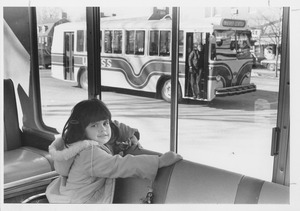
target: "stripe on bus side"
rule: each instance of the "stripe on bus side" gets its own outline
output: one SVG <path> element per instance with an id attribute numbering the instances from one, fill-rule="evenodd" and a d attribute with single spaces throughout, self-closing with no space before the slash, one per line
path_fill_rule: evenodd
<path id="1" fill-rule="evenodd" d="M 170 61 L 152 60 L 149 61 L 143 65 L 138 73 L 135 73 L 134 69 L 133 68 L 128 62 L 126 59 L 119 57 L 110 58 L 106 57 L 103 57 L 103 59 L 107 59 L 111 60 L 111 66 L 107 67 L 102 66 L 104 70 L 111 71 L 115 71 L 122 72 L 122 73 L 127 81 L 132 87 L 141 89 L 145 87 L 148 83 L 151 77 L 155 75 L 170 75 L 171 69 L 171 65 Z M 179 77 L 184 77 L 184 74 L 180 74 Z"/>
<path id="2" fill-rule="evenodd" d="M 240 67 L 238 71 L 233 73 L 231 69 L 228 64 L 224 63 L 220 63 L 212 65 L 210 66 L 212 67 L 209 73 L 209 80 L 216 80 L 216 76 L 220 76 L 225 86 L 223 87 L 228 87 L 232 86 L 241 85 L 243 80 L 249 72 L 250 74 L 251 72 L 251 68 L 252 62 L 248 61 L 250 62 L 247 62 Z"/>
<path id="3" fill-rule="evenodd" d="M 171 69 L 171 62 L 168 60 L 163 61 L 161 60 L 151 60 L 143 65 L 138 73 L 135 73 L 134 69 L 130 63 L 125 59 L 121 57 L 107 57 L 103 56 L 101 59 L 101 66 L 102 70 L 108 71 L 112 71 L 121 72 L 124 76 L 129 85 L 135 88 L 140 89 L 145 87 L 149 82 L 151 77 L 157 75 L 170 75 Z M 78 67 L 82 66 L 84 62 L 84 58 L 80 55 L 81 56 L 74 55 L 74 66 Z M 57 54 L 52 57 L 52 62 L 58 65 L 63 65 L 62 54 Z M 180 70 L 179 77 L 181 78 L 185 78 L 184 69 L 185 63 L 180 61 L 181 72 Z"/>
<path id="4" fill-rule="evenodd" d="M 232 73 L 229 66 L 225 63 L 220 63 L 212 65 L 212 67 L 209 72 L 209 79 L 213 80 L 217 80 L 216 79 L 217 76 L 221 76 L 222 79 L 225 86 L 225 87 L 230 86 L 231 86 L 232 74 Z"/>

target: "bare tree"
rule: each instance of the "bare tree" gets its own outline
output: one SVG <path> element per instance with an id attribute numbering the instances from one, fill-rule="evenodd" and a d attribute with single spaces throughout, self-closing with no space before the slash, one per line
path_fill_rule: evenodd
<path id="1" fill-rule="evenodd" d="M 261 31 L 259 39 L 258 37 L 258 42 L 261 43 L 261 39 L 262 40 L 267 38 L 270 42 L 269 44 L 273 44 L 276 48 L 275 53 L 275 73 L 277 78 L 277 70 L 280 48 L 282 33 L 282 8 L 269 8 L 267 13 L 263 11 L 258 12 L 258 14 L 254 17 L 252 19 L 256 24 L 256 28 L 259 28 Z"/>
<path id="2" fill-rule="evenodd" d="M 41 7 L 37 8 L 37 16 L 38 24 L 41 24 L 52 23 L 56 22 L 62 18 L 62 9 L 58 7 Z"/>
<path id="3" fill-rule="evenodd" d="M 262 14 L 262 16 L 267 23 L 263 28 L 264 32 L 264 35 L 268 36 L 276 46 L 275 63 L 275 73 L 277 78 L 278 70 L 278 66 L 279 52 L 279 48 L 281 43 L 282 33 L 282 10 L 281 8 L 279 12 L 274 12 L 274 13 L 272 17 L 266 17 L 266 16 Z"/>

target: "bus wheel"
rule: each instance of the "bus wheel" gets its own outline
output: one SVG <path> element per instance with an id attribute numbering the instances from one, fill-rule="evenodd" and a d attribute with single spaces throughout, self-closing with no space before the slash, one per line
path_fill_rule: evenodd
<path id="1" fill-rule="evenodd" d="M 168 102 L 171 102 L 171 79 L 167 79 L 163 84 L 162 88 L 161 89 L 161 95 L 162 99 L 163 99 Z M 182 94 L 180 84 L 178 84 L 178 102 L 181 102 L 182 100 Z"/>
<path id="2" fill-rule="evenodd" d="M 78 85 L 82 88 L 86 90 L 88 89 L 87 73 L 87 72 L 86 68 L 85 70 L 81 71 L 79 78 Z"/>

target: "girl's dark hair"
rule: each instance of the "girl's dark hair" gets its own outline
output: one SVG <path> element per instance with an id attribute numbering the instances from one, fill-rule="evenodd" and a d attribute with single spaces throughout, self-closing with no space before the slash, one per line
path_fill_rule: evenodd
<path id="1" fill-rule="evenodd" d="M 93 99 L 89 100 L 84 100 L 75 105 L 68 120 L 67 121 L 63 129 L 62 136 L 64 140 L 66 146 L 69 144 L 77 142 L 85 139 L 85 128 L 91 123 L 99 121 L 108 119 L 111 123 L 111 114 L 109 110 L 105 104 L 100 100 L 96 99 Z"/>

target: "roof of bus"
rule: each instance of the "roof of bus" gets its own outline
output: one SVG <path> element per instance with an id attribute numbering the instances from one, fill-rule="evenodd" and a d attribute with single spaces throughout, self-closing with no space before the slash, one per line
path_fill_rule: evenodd
<path id="1" fill-rule="evenodd" d="M 172 23 L 171 19 L 153 20 L 148 20 L 142 17 L 143 18 L 129 18 L 125 19 L 115 18 L 101 18 L 101 29 L 172 29 Z M 206 32 L 213 31 L 213 29 L 221 29 L 225 27 L 220 26 L 221 18 L 207 18 L 200 21 L 187 22 L 187 21 L 180 22 L 180 29 L 184 29 L 192 31 Z M 58 26 L 57 27 L 66 29 L 64 30 L 85 29 L 86 27 L 86 22 L 68 22 L 70 23 L 65 23 Z M 247 27 L 242 29 L 248 29 Z"/>

